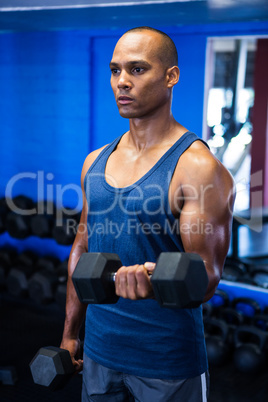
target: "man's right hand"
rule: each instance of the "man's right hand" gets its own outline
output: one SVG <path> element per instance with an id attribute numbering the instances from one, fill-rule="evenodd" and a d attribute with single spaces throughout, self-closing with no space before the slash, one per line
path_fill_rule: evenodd
<path id="1" fill-rule="evenodd" d="M 82 371 L 83 367 L 83 360 L 79 358 L 81 355 L 81 343 L 79 339 L 62 339 L 62 341 L 60 345 L 60 348 L 68 350 L 69 352 L 74 366 L 75 372 L 79 372 Z"/>

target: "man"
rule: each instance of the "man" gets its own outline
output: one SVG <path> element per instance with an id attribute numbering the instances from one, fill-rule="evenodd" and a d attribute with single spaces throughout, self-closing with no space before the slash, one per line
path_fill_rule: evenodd
<path id="1" fill-rule="evenodd" d="M 118 41 L 111 60 L 111 84 L 121 116 L 129 119 L 130 130 L 110 144 L 89 154 L 84 163 L 81 178 L 84 201 L 80 224 L 69 258 L 69 277 L 67 289 L 66 318 L 61 347 L 69 350 L 77 371 L 83 369 L 82 401 L 173 401 L 194 402 L 207 400 L 208 370 L 204 338 L 201 306 L 193 309 L 175 309 L 161 308 L 155 300 L 148 273 L 153 271 L 156 260 L 161 251 L 193 252 L 199 254 L 204 261 L 209 280 L 204 302 L 211 298 L 219 282 L 229 245 L 234 197 L 233 181 L 229 173 L 211 153 L 205 143 L 175 120 L 171 113 L 172 91 L 179 79 L 179 69 L 177 65 L 177 53 L 174 43 L 166 34 L 148 27 L 139 27 L 126 32 Z M 87 252 L 112 252 L 118 254 L 124 265 L 118 270 L 115 281 L 115 291 L 120 298 L 117 304 L 84 306 L 79 302 L 71 280 L 72 275 L 81 254 Z M 84 353 L 84 360 L 75 360 L 80 347 L 79 332 L 86 314 Z"/>

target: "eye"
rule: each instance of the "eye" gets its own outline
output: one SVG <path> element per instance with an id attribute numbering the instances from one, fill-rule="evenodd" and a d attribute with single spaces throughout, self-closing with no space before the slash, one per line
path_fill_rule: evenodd
<path id="1" fill-rule="evenodd" d="M 112 68 L 114 69 L 111 69 L 111 74 L 113 75 L 117 75 L 120 71 L 120 70 L 116 68 Z"/>
<path id="2" fill-rule="evenodd" d="M 134 67 L 132 71 L 135 73 L 139 74 L 144 72 L 146 70 L 144 68 L 140 67 L 135 67 L 135 69 Z"/>

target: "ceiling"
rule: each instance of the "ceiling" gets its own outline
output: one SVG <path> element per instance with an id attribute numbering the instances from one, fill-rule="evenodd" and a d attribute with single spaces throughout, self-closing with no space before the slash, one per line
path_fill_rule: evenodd
<path id="1" fill-rule="evenodd" d="M 191 24 L 203 24 L 223 22 L 264 21 L 268 21 L 268 0 L 160 0 L 138 0 L 134 1 L 122 0 L 43 0 L 0 0 L 0 31 L 23 31 L 46 30 L 75 29 L 118 29 L 144 25 L 159 26 L 179 26 Z"/>

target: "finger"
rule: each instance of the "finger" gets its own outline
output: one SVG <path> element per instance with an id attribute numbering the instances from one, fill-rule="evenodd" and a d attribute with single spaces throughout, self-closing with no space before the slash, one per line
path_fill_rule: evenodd
<path id="1" fill-rule="evenodd" d="M 119 296 L 126 298 L 127 298 L 127 267 L 123 266 L 117 271 L 115 279 L 116 294 Z"/>
<path id="2" fill-rule="evenodd" d="M 127 297 L 132 300 L 136 300 L 137 298 L 137 284 L 136 271 L 138 267 L 139 266 L 134 266 L 130 268 L 129 268 L 127 272 L 127 287 L 126 292 L 127 290 Z"/>
<path id="3" fill-rule="evenodd" d="M 123 272 L 126 267 L 124 266 L 121 267 L 121 269 L 120 267 L 116 273 L 115 278 L 115 284 L 116 288 L 119 288 L 120 286 L 120 276 L 122 272 Z"/>
<path id="4" fill-rule="evenodd" d="M 74 366 L 75 372 L 79 372 L 82 371 L 83 367 L 83 360 L 79 359 L 79 360 L 74 361 Z"/>
<path id="5" fill-rule="evenodd" d="M 145 262 L 144 267 L 148 272 L 153 272 L 153 271 L 155 268 L 156 263 L 150 262 Z"/>
<path id="6" fill-rule="evenodd" d="M 137 293 L 140 299 L 141 298 L 146 298 L 152 295 L 152 286 L 148 274 L 143 265 L 136 270 L 137 289 Z"/>

